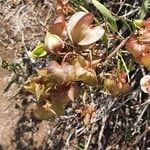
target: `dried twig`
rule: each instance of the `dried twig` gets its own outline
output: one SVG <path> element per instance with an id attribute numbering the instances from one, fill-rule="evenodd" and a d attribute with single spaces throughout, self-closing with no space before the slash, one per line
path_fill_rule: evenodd
<path id="1" fill-rule="evenodd" d="M 88 150 L 89 145 L 92 137 L 92 133 L 91 132 L 88 138 L 87 144 L 85 146 L 84 150 Z"/>
<path id="2" fill-rule="evenodd" d="M 130 37 L 128 37 L 124 39 L 115 49 L 106 59 L 106 61 L 110 61 L 108 60 L 113 57 L 126 43 L 129 38 Z"/>
<path id="3" fill-rule="evenodd" d="M 66 141 L 65 146 L 68 147 L 69 147 L 69 142 L 71 138 L 75 131 L 74 129 L 69 135 Z"/>
<path id="4" fill-rule="evenodd" d="M 140 121 L 144 113 L 148 107 L 148 104 L 147 104 L 142 111 L 140 115 L 134 125 L 136 127 Z"/>
<path id="5" fill-rule="evenodd" d="M 105 114 L 104 115 L 102 119 L 102 124 L 101 129 L 99 133 L 98 141 L 98 145 L 99 149 L 102 149 L 102 143 L 101 142 L 103 134 L 105 127 L 108 116 L 109 115 Z"/>
<path id="6" fill-rule="evenodd" d="M 150 131 L 150 127 L 148 127 L 136 140 L 133 144 L 134 145 L 136 145 L 141 139 L 141 138 L 145 136 L 145 134 L 148 134 L 146 133 Z"/>

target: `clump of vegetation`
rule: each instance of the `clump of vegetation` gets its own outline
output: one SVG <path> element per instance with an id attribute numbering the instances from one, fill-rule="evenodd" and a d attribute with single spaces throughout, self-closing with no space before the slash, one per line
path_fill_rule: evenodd
<path id="1" fill-rule="evenodd" d="M 101 76 L 102 71 L 96 71 L 101 67 L 103 62 L 104 56 L 99 56 L 96 54 L 102 51 L 98 49 L 100 45 L 95 43 L 105 36 L 106 36 L 105 30 L 98 24 L 94 20 L 94 16 L 92 13 L 80 11 L 78 12 L 73 12 L 73 15 L 71 14 L 69 19 L 65 19 L 64 12 L 59 10 L 58 16 L 54 22 L 50 26 L 50 31 L 47 31 L 44 41 L 44 43 L 39 43 L 32 52 L 29 52 L 30 57 L 36 58 L 43 57 L 47 55 L 55 55 L 56 59 L 50 61 L 46 68 L 44 68 L 41 70 L 37 70 L 38 74 L 36 77 L 32 77 L 24 87 L 26 90 L 36 96 L 37 107 L 34 112 L 35 116 L 40 119 L 49 119 L 59 115 L 62 115 L 64 111 L 63 110 L 64 105 L 68 103 L 70 100 L 74 100 L 76 96 L 79 96 L 80 90 L 79 82 L 82 82 L 86 86 L 104 87 L 105 91 L 112 93 L 114 95 L 118 95 L 128 90 L 129 86 L 126 80 L 126 73 L 117 71 L 112 71 L 109 76 L 104 74 L 108 73 L 103 71 L 103 76 Z M 71 7 L 67 4 L 62 4 L 62 8 L 65 7 L 65 11 Z M 112 27 L 116 24 L 114 21 L 110 22 L 111 28 L 109 30 L 116 29 Z M 112 17 L 108 10 L 105 8 L 107 11 L 110 18 Z M 96 0 L 95 5 L 99 4 Z M 106 77 L 104 80 L 104 75 Z M 104 81 L 104 86 L 102 84 Z M 59 1 L 58 4 L 59 7 Z M 112 69 L 115 70 L 115 68 Z"/>
<path id="2" fill-rule="evenodd" d="M 135 59 L 136 62 L 140 64 L 145 66 L 146 68 L 150 69 L 150 18 L 146 19 L 148 20 L 135 20 L 135 25 L 140 29 L 134 34 L 132 34 L 126 44 L 126 49 L 132 54 Z"/>
<path id="3" fill-rule="evenodd" d="M 122 14 L 121 10 L 125 8 L 123 4 L 118 11 L 114 13 L 110 10 L 105 5 L 96 0 L 86 1 L 56 0 L 56 13 L 55 20 L 51 23 L 42 40 L 36 45 L 32 51 L 27 51 L 27 55 L 32 62 L 39 64 L 44 61 L 44 65 L 33 69 L 30 75 L 23 80 L 23 92 L 33 95 L 35 104 L 32 113 L 37 120 L 54 120 L 54 118 L 60 118 L 60 124 L 64 125 L 63 131 L 68 124 L 70 128 L 78 127 L 68 137 L 63 145 L 67 146 L 72 137 L 79 139 L 78 146 L 74 145 L 78 149 L 86 149 L 96 146 L 97 149 L 128 149 L 128 147 L 134 147 L 140 143 L 138 147 L 145 148 L 149 143 L 144 139 L 148 139 L 149 125 L 150 125 L 148 120 L 149 116 L 150 80 L 150 18 L 145 17 L 149 6 L 147 0 L 143 0 L 142 7 L 128 13 Z M 72 114 L 75 116 L 68 118 L 63 122 L 61 117 L 67 114 Z M 83 144 L 83 139 L 79 136 L 83 134 L 86 137 L 84 142 L 87 144 Z M 66 111 L 67 107 L 71 107 L 71 111 Z M 90 5 L 93 11 L 88 12 Z M 10 66 L 3 62 L 3 66 Z M 130 3 L 130 9 L 133 7 Z M 72 129 L 66 129 L 72 132 Z M 133 20 L 132 17 L 138 18 Z M 129 17 L 132 14 L 133 12 L 133 16 Z M 141 144 L 139 141 L 142 139 Z"/>

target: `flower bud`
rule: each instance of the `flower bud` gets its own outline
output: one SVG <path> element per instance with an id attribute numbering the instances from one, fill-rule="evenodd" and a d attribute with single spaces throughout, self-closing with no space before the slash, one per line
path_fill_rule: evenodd
<path id="1" fill-rule="evenodd" d="M 108 78 L 104 80 L 104 90 L 108 91 L 112 90 L 113 86 L 114 88 L 115 82 L 113 79 L 108 79 Z"/>
<path id="2" fill-rule="evenodd" d="M 133 21 L 133 22 L 135 26 L 136 27 L 140 29 L 140 28 L 144 27 L 144 21 L 140 19 L 137 19 Z"/>
<path id="3" fill-rule="evenodd" d="M 47 33 L 45 38 L 45 42 L 46 50 L 48 53 L 53 53 L 57 54 L 61 51 L 60 50 L 64 48 L 64 43 L 62 39 L 58 36 L 54 34 Z"/>

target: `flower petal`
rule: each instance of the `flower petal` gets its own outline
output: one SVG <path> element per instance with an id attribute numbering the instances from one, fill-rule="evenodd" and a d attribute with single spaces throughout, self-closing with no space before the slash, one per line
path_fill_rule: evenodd
<path id="1" fill-rule="evenodd" d="M 72 12 L 73 11 L 69 4 L 69 0 L 56 0 L 57 2 L 56 8 L 56 12 L 60 14 L 67 14 Z"/>

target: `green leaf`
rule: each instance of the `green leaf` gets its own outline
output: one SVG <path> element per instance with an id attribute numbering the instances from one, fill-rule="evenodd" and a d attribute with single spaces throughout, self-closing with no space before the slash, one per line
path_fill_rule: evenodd
<path id="1" fill-rule="evenodd" d="M 107 51 L 107 55 L 108 53 L 108 43 L 109 45 L 108 41 L 109 43 L 108 35 L 105 33 L 102 38 L 102 42 L 105 44 Z"/>
<path id="2" fill-rule="evenodd" d="M 121 52 L 118 52 L 117 55 L 118 58 L 120 58 L 120 62 L 117 63 L 119 64 L 117 64 L 120 70 L 125 70 L 126 74 L 127 74 L 128 82 L 130 82 L 130 79 L 129 74 L 130 70 L 129 70 L 125 61 L 122 56 Z M 119 67 L 119 65 L 120 65 L 120 66 Z"/>
<path id="3" fill-rule="evenodd" d="M 44 48 L 44 44 L 43 43 L 39 43 L 34 49 L 32 52 L 29 52 L 29 56 L 35 58 L 37 58 L 45 56 L 47 53 Z"/>
<path id="4" fill-rule="evenodd" d="M 89 11 L 84 7 L 80 5 L 79 7 L 81 10 L 86 12 L 89 13 Z"/>
<path id="5" fill-rule="evenodd" d="M 130 32 L 131 34 L 133 32 L 130 24 L 129 20 L 125 19 L 126 18 L 121 18 L 121 20 L 125 26 Z"/>
<path id="6" fill-rule="evenodd" d="M 141 8 L 139 12 L 139 17 L 140 19 L 144 19 L 145 16 L 148 10 L 148 6 L 150 2 L 150 0 L 143 0 L 143 2 Z"/>
<path id="7" fill-rule="evenodd" d="M 95 6 L 106 19 L 107 20 L 111 30 L 113 33 L 118 31 L 118 29 L 115 19 L 111 14 L 110 12 L 106 7 L 96 0 L 92 0 L 93 5 Z"/>
<path id="8" fill-rule="evenodd" d="M 130 72 L 134 70 L 135 68 L 134 60 L 132 59 L 131 59 L 127 67 Z"/>

